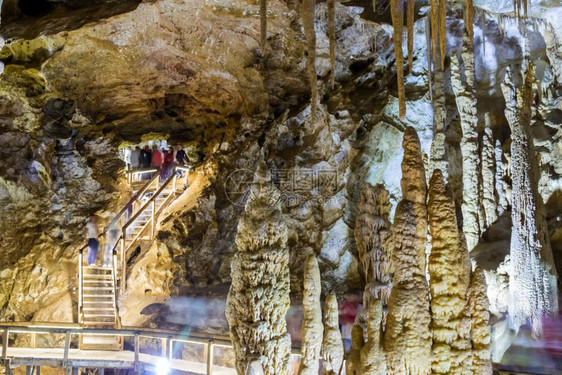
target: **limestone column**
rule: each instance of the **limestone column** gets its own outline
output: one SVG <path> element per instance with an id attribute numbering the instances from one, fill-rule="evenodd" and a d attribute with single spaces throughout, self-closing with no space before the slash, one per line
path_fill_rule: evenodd
<path id="1" fill-rule="evenodd" d="M 478 168 L 479 164 L 478 143 L 478 127 L 477 104 L 475 93 L 474 54 L 465 32 L 463 40 L 462 55 L 464 65 L 465 81 L 462 81 L 459 60 L 456 54 L 451 55 L 451 80 L 458 111 L 460 115 L 462 134 L 460 145 L 462 156 L 462 165 L 463 199 L 461 208 L 463 221 L 463 229 L 469 251 L 475 247 L 479 240 L 481 234 L 480 221 L 481 212 L 479 206 L 480 199 L 479 194 L 479 177 Z"/>
<path id="2" fill-rule="evenodd" d="M 245 212 L 239 221 L 236 239 L 237 251 L 232 261 L 231 270 L 232 283 L 227 300 L 226 315 L 230 328 L 230 334 L 236 357 L 236 367 L 238 374 L 245 374 L 253 361 L 260 360 L 265 375 L 289 374 L 288 364 L 291 346 L 290 336 L 287 332 L 285 316 L 290 304 L 289 293 L 289 253 L 286 245 L 287 239 L 287 228 L 280 209 L 279 192 L 271 183 L 265 164 L 262 162 L 258 168 L 258 177 L 251 188 L 250 197 L 245 208 Z"/>
<path id="3" fill-rule="evenodd" d="M 508 312 L 511 328 L 516 330 L 530 320 L 534 336 L 542 335 L 542 317 L 558 311 L 556 273 L 546 223 L 544 204 L 538 191 L 539 171 L 530 128 L 534 95 L 532 87 L 535 75 L 533 63 L 529 63 L 522 89 L 517 90 L 514 86 L 509 69 L 502 85 L 502 89 L 506 104 L 505 114 L 511 129 L 511 155 L 510 166 L 512 182 L 512 227 L 510 257 L 510 274 Z"/>
<path id="4" fill-rule="evenodd" d="M 427 187 L 425 177 L 425 172 L 419 139 L 415 130 L 411 127 L 406 127 L 403 140 L 404 158 L 402 164 L 402 179 L 401 183 L 403 200 L 397 205 L 393 229 L 394 237 L 394 248 L 392 254 L 394 273 L 393 286 L 390 294 L 384 341 L 388 372 L 394 374 L 431 374 L 431 341 L 429 303 L 429 291 L 425 273 L 426 266 L 427 222 L 427 212 L 426 205 Z"/>
<path id="5" fill-rule="evenodd" d="M 362 373 L 365 375 L 386 375 L 386 362 L 385 355 L 382 344 L 382 334 L 383 308 L 380 300 L 372 299 L 371 300 L 368 306 L 369 315 L 367 326 L 367 340 L 361 351 L 361 355 Z"/>
<path id="6" fill-rule="evenodd" d="M 481 159 L 482 191 L 482 198 L 485 220 L 485 227 L 481 229 L 484 231 L 488 228 L 497 220 L 498 216 L 497 209 L 498 205 L 497 196 L 495 190 L 496 186 L 495 179 L 495 174 L 496 170 L 495 163 L 495 155 L 493 134 L 491 126 L 492 122 L 490 113 L 485 113 L 485 126 L 482 141 Z"/>

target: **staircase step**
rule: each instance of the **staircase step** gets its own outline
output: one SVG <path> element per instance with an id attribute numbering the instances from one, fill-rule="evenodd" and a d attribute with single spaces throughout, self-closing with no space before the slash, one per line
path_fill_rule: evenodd
<path id="1" fill-rule="evenodd" d="M 111 318 L 115 318 L 115 314 L 114 313 L 102 314 L 91 314 L 85 313 L 84 315 L 85 319 L 93 317 L 98 317 Z"/>
<path id="2" fill-rule="evenodd" d="M 113 311 L 114 309 L 113 302 L 111 306 L 103 307 L 95 307 L 97 308 L 91 307 L 83 307 L 83 310 L 86 311 Z"/>
<path id="3" fill-rule="evenodd" d="M 102 291 L 104 290 L 111 291 L 114 289 L 111 287 L 83 287 L 84 290 L 93 290 Z"/>
<path id="4" fill-rule="evenodd" d="M 84 280 L 92 280 L 96 279 L 107 280 L 111 280 L 113 276 L 111 275 L 113 274 L 85 274 L 84 276 L 83 274 Z"/>
<path id="5" fill-rule="evenodd" d="M 113 294 L 107 294 L 105 295 L 85 295 L 82 297 L 87 298 L 101 298 L 105 299 L 110 298 L 113 300 Z M 105 302 L 103 301 L 90 301 L 93 302 Z"/>

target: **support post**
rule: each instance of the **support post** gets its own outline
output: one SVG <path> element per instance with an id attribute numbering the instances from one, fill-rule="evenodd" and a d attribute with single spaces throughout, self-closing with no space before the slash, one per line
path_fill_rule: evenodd
<path id="1" fill-rule="evenodd" d="M 98 375 L 104 375 L 105 369 L 106 368 L 99 368 L 98 371 Z"/>
<path id="2" fill-rule="evenodd" d="M 40 366 L 36 366 L 36 375 L 41 375 L 41 368 Z"/>
<path id="3" fill-rule="evenodd" d="M 212 375 L 213 371 L 213 361 L 214 353 L 213 354 L 214 345 L 213 347 L 214 343 L 213 340 L 209 340 L 207 350 L 207 375 Z"/>
<path id="4" fill-rule="evenodd" d="M 177 174 L 177 170 L 178 169 L 174 168 L 173 177 L 174 175 L 173 180 L 173 193 L 175 196 L 176 192 L 176 186 Z"/>
<path id="5" fill-rule="evenodd" d="M 150 239 L 152 240 L 154 238 L 155 232 L 155 210 L 156 198 L 152 201 L 151 208 L 151 235 Z"/>
<path id="6" fill-rule="evenodd" d="M 140 369 L 139 362 L 139 335 L 137 332 L 134 337 L 134 369 L 136 373 L 139 373 Z"/>
<path id="7" fill-rule="evenodd" d="M 66 333 L 65 342 L 64 353 L 62 366 L 64 367 L 62 368 L 67 368 L 67 373 L 68 373 L 70 369 L 68 366 L 68 359 L 70 343 L 71 334 L 70 331 L 67 331 Z"/>
<path id="8" fill-rule="evenodd" d="M 166 340 L 166 358 L 171 359 L 173 350 L 172 349 L 172 341 L 170 337 L 169 336 Z"/>
<path id="9" fill-rule="evenodd" d="M 5 328 L 7 329 L 4 329 L 2 337 L 2 361 L 5 365 L 6 362 L 7 356 L 7 350 L 9 345 L 8 340 L 9 342 L 9 329 Z M 7 365 L 6 368 L 8 367 Z"/>
<path id="10" fill-rule="evenodd" d="M 121 256 L 121 275 L 120 292 L 121 296 L 125 291 L 126 287 L 126 264 L 127 266 L 125 249 L 126 241 L 126 233 L 127 227 L 123 227 L 123 236 L 121 242 L 121 250 L 120 248 Z"/>
<path id="11" fill-rule="evenodd" d="M 26 367 L 26 375 L 31 375 L 32 373 L 32 366 L 28 365 Z"/>
<path id="12" fill-rule="evenodd" d="M 35 349 L 36 347 L 36 334 L 37 333 L 33 332 L 31 334 L 31 340 L 30 344 L 32 349 Z"/>

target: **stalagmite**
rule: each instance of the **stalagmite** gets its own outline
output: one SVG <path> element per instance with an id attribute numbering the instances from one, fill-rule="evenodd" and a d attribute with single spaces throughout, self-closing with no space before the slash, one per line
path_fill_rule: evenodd
<path id="1" fill-rule="evenodd" d="M 335 294 L 330 294 L 326 297 L 324 316 L 324 335 L 322 343 L 322 355 L 324 371 L 324 374 L 333 375 L 339 375 L 342 370 L 343 362 L 345 353 L 342 339 L 339 327 L 339 322 L 338 303 Z"/>
<path id="2" fill-rule="evenodd" d="M 310 120 L 313 124 L 316 122 L 318 99 L 318 95 L 317 78 L 315 65 L 316 59 L 316 38 L 314 26 L 316 0 L 303 0 L 301 7 L 301 15 L 308 49 L 307 66 L 311 91 L 311 111 Z"/>
<path id="3" fill-rule="evenodd" d="M 372 299 L 368 305 L 369 317 L 367 325 L 367 340 L 361 351 L 361 355 L 362 373 L 366 375 L 386 375 L 386 363 L 384 351 L 382 345 L 382 332 L 383 310 L 382 304 L 380 300 Z"/>
<path id="4" fill-rule="evenodd" d="M 430 278 L 430 282 L 433 341 L 433 374 L 461 374 L 463 368 L 471 359 L 470 325 L 466 315 L 467 303 L 467 293 L 470 281 L 471 267 L 469 256 L 457 226 L 454 203 L 445 183 L 441 170 L 436 170 L 431 178 L 429 190 L 428 212 L 431 241 L 431 253 L 428 266 Z"/>
<path id="5" fill-rule="evenodd" d="M 473 0 L 467 0 L 466 3 L 466 27 L 469 37 L 469 42 L 471 47 L 473 46 L 474 36 L 473 26 L 474 24 L 474 9 Z"/>
<path id="6" fill-rule="evenodd" d="M 482 141 L 481 157 L 482 189 L 482 198 L 485 220 L 485 226 L 482 230 L 482 233 L 493 224 L 498 219 L 497 208 L 498 205 L 495 192 L 495 159 L 494 142 L 491 124 L 492 121 L 490 113 L 485 113 L 485 126 Z"/>
<path id="7" fill-rule="evenodd" d="M 267 38 L 267 0 L 260 0 L 260 28 L 261 32 L 260 39 L 260 47 L 262 55 L 265 55 L 265 51 Z"/>
<path id="8" fill-rule="evenodd" d="M 391 13 L 394 30 L 394 47 L 396 59 L 397 77 L 398 85 L 399 113 L 400 119 L 404 119 L 406 112 L 405 94 L 404 81 L 404 62 L 402 46 L 403 22 L 403 18 L 404 12 L 402 0 L 390 0 Z"/>
<path id="9" fill-rule="evenodd" d="M 346 357 L 346 375 L 361 375 L 362 373 L 361 351 L 364 345 L 363 329 L 360 325 L 356 324 L 352 327 L 351 338 L 351 346 L 349 351 Z"/>
<path id="10" fill-rule="evenodd" d="M 439 5 L 439 31 L 440 43 L 441 63 L 441 67 L 444 71 L 445 67 L 446 47 L 446 24 L 447 4 L 447 0 L 440 0 Z"/>
<path id="11" fill-rule="evenodd" d="M 427 242 L 427 217 L 426 200 L 427 190 L 424 167 L 419 139 L 413 127 L 406 127 L 403 140 L 404 158 L 402 164 L 402 179 L 401 183 L 403 198 L 396 209 L 393 231 L 395 246 L 392 253 L 392 262 L 394 270 L 393 288 L 390 295 L 384 342 L 388 372 L 394 374 L 429 374 L 431 370 L 431 341 L 429 303 L 429 291 L 425 274 L 426 262 L 425 250 Z"/>
<path id="12" fill-rule="evenodd" d="M 289 294 L 289 253 L 287 249 L 287 228 L 280 210 L 279 192 L 271 183 L 266 167 L 263 162 L 258 169 L 257 177 L 251 188 L 250 198 L 246 204 L 245 211 L 238 224 L 238 232 L 236 238 L 237 251 L 232 261 L 231 270 L 232 283 L 227 300 L 226 315 L 230 329 L 230 334 L 236 357 L 236 369 L 239 374 L 244 374 L 251 362 L 259 358 L 265 374 L 287 374 L 291 346 L 290 337 L 287 333 L 285 315 L 290 305 Z"/>
<path id="13" fill-rule="evenodd" d="M 463 223 L 462 227 L 465 235 L 469 251 L 475 247 L 479 240 L 481 232 L 480 221 L 481 211 L 479 207 L 479 177 L 478 168 L 479 164 L 478 141 L 478 126 L 477 105 L 475 91 L 474 54 L 467 41 L 467 37 L 465 33 L 462 52 L 465 69 L 465 82 L 462 81 L 459 60 L 455 53 L 451 57 L 451 81 L 459 114 L 462 131 L 462 136 L 460 144 L 462 155 L 462 172 L 463 190 L 462 213 Z"/>
<path id="14" fill-rule="evenodd" d="M 508 69 L 502 88 L 506 104 L 505 114 L 511 129 L 511 157 L 510 164 L 512 183 L 512 227 L 510 257 L 510 271 L 508 313 L 511 327 L 516 330 L 527 321 L 530 321 L 534 336 L 542 335 L 542 317 L 558 311 L 556 273 L 547 230 L 544 205 L 537 186 L 539 178 L 538 165 L 530 129 L 532 110 L 531 106 L 534 99 L 532 87 L 535 75 L 533 63 L 529 63 L 523 86 L 520 90 L 516 90 L 511 77 L 511 73 Z"/>
<path id="15" fill-rule="evenodd" d="M 474 374 L 483 375 L 492 375 L 492 368 L 490 356 L 491 330 L 489 322 L 490 315 L 488 310 L 489 308 L 489 303 L 487 295 L 487 289 L 485 276 L 482 268 L 478 267 L 474 270 L 469 290 L 469 308 L 471 320 L 472 334 L 472 346 L 473 350 L 472 369 Z"/>
<path id="16" fill-rule="evenodd" d="M 389 219 L 391 208 L 388 192 L 383 185 L 372 186 L 367 184 L 362 191 L 359 212 L 355 227 L 355 235 L 360 261 L 365 271 L 366 285 L 363 301 L 364 306 L 368 306 L 372 298 L 381 299 L 384 306 L 388 304 L 391 286 L 390 270 L 390 255 L 392 243 L 392 236 Z"/>
<path id="17" fill-rule="evenodd" d="M 335 0 L 327 0 L 328 16 L 328 30 L 330 58 L 331 69 L 330 76 L 330 85 L 333 90 L 335 86 L 335 50 L 336 46 L 335 41 Z"/>
<path id="18" fill-rule="evenodd" d="M 319 363 L 323 333 L 322 315 L 320 299 L 321 293 L 321 283 L 320 272 L 317 260 L 314 255 L 309 255 L 306 259 L 304 267 L 303 306 L 302 339 L 301 352 L 302 357 L 298 375 L 318 375 Z"/>
<path id="19" fill-rule="evenodd" d="M 411 74 L 413 67 L 413 56 L 414 34 L 414 29 L 415 7 L 415 0 L 407 0 L 407 47 L 408 53 L 409 73 Z"/>

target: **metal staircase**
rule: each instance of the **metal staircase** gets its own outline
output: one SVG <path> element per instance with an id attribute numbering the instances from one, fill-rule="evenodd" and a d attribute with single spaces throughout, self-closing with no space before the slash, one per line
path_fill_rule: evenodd
<path id="1" fill-rule="evenodd" d="M 112 220 L 99 238 L 106 237 L 109 231 L 119 229 L 120 234 L 112 249 L 112 261 L 110 266 L 101 267 L 93 265 L 84 266 L 84 251 L 88 246 L 81 247 L 78 268 L 78 307 L 79 323 L 85 327 L 98 328 L 110 328 L 121 329 L 121 324 L 118 305 L 118 297 L 126 290 L 127 262 L 133 251 L 145 241 L 152 241 L 155 235 L 157 223 L 165 209 L 177 196 L 177 170 L 183 170 L 188 172 L 188 168 L 176 166 L 169 179 L 161 183 L 158 173 L 154 174 L 151 179 L 146 182 L 134 182 L 132 176 L 128 180 L 135 195 Z M 121 350 L 122 340 L 111 337 L 83 335 L 80 342 L 81 349 Z M 130 177 L 134 173 L 155 173 L 155 169 L 150 171 L 129 171 Z M 100 251 L 103 252 L 104 247 L 100 246 Z"/>

